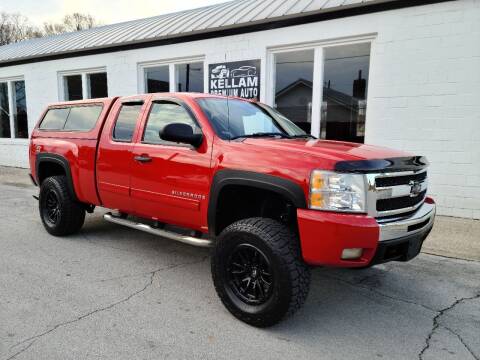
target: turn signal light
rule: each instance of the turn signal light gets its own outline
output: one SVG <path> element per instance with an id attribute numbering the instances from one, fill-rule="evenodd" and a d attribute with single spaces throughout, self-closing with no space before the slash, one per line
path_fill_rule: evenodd
<path id="1" fill-rule="evenodd" d="M 319 208 L 323 208 L 325 199 L 324 198 L 323 193 L 312 193 L 310 199 L 311 206 L 313 206 Z"/>
<path id="2" fill-rule="evenodd" d="M 319 191 L 324 189 L 326 187 L 326 183 L 324 175 L 320 172 L 314 172 L 311 179 L 311 190 L 315 191 Z"/>

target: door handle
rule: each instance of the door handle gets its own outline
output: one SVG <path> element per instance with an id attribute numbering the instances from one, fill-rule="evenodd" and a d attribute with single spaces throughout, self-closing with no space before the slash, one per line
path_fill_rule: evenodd
<path id="1" fill-rule="evenodd" d="M 133 157 L 135 158 L 134 159 L 134 160 L 142 163 L 147 163 L 152 161 L 152 158 L 145 154 L 141 154 L 143 155 Z"/>

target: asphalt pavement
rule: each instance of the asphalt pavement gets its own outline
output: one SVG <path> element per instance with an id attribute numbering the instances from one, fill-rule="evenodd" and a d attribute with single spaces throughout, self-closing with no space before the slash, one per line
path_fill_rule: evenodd
<path id="1" fill-rule="evenodd" d="M 33 195 L 38 191 L 23 181 L 0 181 L 0 359 L 316 359 L 480 359 L 480 262 L 423 254 L 409 263 L 390 263 L 366 270 L 314 269 L 310 294 L 304 308 L 293 317 L 269 329 L 256 329 L 238 321 L 227 312 L 217 297 L 211 281 L 209 251 L 174 242 L 102 221 L 102 209 L 88 216 L 84 228 L 78 235 L 62 238 L 50 236 L 42 227 Z"/>

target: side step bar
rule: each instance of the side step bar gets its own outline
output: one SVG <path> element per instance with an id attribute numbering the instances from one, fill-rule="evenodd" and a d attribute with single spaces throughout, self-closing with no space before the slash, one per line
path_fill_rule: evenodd
<path id="1" fill-rule="evenodd" d="M 157 229 L 146 224 L 140 223 L 126 219 L 121 218 L 113 215 L 110 213 L 104 214 L 104 219 L 110 222 L 146 232 L 155 235 L 181 242 L 187 244 L 199 247 L 212 247 L 212 241 L 208 239 L 204 239 L 183 235 L 178 234 L 173 232 L 166 231 L 161 229 Z"/>

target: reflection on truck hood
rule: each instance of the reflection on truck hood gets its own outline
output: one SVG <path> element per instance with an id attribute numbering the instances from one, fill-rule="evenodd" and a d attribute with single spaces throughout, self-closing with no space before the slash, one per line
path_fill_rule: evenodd
<path id="1" fill-rule="evenodd" d="M 288 152 L 296 152 L 314 156 L 318 156 L 323 158 L 337 161 L 350 160 L 357 160 L 378 159 L 411 156 L 411 154 L 383 147 L 345 142 L 308 139 L 285 139 L 263 138 L 249 138 L 242 141 L 245 144 L 256 146 L 266 149 L 278 150 Z"/>

